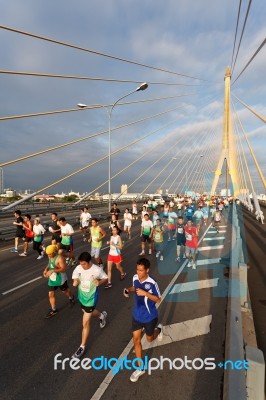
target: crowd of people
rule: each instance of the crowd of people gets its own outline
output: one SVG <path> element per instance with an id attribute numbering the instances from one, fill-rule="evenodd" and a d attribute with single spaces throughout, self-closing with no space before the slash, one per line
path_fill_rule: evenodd
<path id="1" fill-rule="evenodd" d="M 145 257 L 147 249 L 149 257 L 153 252 L 159 261 L 163 261 L 167 242 L 176 242 L 176 262 L 180 263 L 182 259 L 188 259 L 187 266 L 196 269 L 196 256 L 199 232 L 202 226 L 206 225 L 209 217 L 217 231 L 223 211 L 233 199 L 216 197 L 209 198 L 205 196 L 195 199 L 179 196 L 176 201 L 171 200 L 160 205 L 151 200 L 141 206 L 134 201 L 131 208 L 125 208 L 122 218 L 117 204 L 113 204 L 110 213 L 110 221 L 107 228 L 110 232 L 110 239 L 106 242 L 109 247 L 106 273 L 101 255 L 103 240 L 107 235 L 106 230 L 101 227 L 97 218 L 93 218 L 86 207 L 81 210 L 80 217 L 80 229 L 83 241 L 90 243 L 90 252 L 83 251 L 76 262 L 73 247 L 73 241 L 74 229 L 67 221 L 65 217 L 58 217 L 56 212 L 52 213 L 50 225 L 48 229 L 51 234 L 51 243 L 46 247 L 44 243 L 45 230 L 39 218 L 35 218 L 32 224 L 30 214 L 25 214 L 23 219 L 20 209 L 15 211 L 15 220 L 12 224 L 16 225 L 15 246 L 10 252 L 18 253 L 19 240 L 23 240 L 23 251 L 20 256 L 28 256 L 29 244 L 33 242 L 33 248 L 38 254 L 38 261 L 47 254 L 48 262 L 42 274 L 48 280 L 48 296 L 50 304 L 50 310 L 45 317 L 50 318 L 57 314 L 55 291 L 59 288 L 68 299 L 71 308 L 75 303 L 75 297 L 68 285 L 67 276 L 67 266 L 75 267 L 72 273 L 73 286 L 78 288 L 78 299 L 83 313 L 81 343 L 73 357 L 80 358 L 84 354 L 90 331 L 90 323 L 93 316 L 99 319 L 100 328 L 105 328 L 107 319 L 107 312 L 96 310 L 100 284 L 107 289 L 112 288 L 112 268 L 114 264 L 119 272 L 121 281 L 127 277 L 122 264 L 122 253 L 124 240 L 130 241 L 132 237 L 132 222 L 140 227 L 140 245 L 141 249 L 136 267 L 136 273 L 133 278 L 132 285 L 122 292 L 127 299 L 130 293 L 134 293 L 135 298 L 132 323 L 132 333 L 136 356 L 140 361 L 142 356 L 141 337 L 144 330 L 148 342 L 163 339 L 163 327 L 158 322 L 158 314 L 156 305 L 161 299 L 159 288 L 156 282 L 149 274 L 151 260 Z M 130 380 L 135 383 L 145 372 L 139 360 L 139 367 L 132 373 Z"/>

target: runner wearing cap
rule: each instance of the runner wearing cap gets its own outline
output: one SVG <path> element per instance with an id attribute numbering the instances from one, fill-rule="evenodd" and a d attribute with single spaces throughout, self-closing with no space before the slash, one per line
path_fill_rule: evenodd
<path id="1" fill-rule="evenodd" d="M 65 258 L 57 253 L 57 245 L 49 245 L 46 249 L 46 253 L 48 257 L 48 263 L 47 267 L 43 270 L 43 276 L 48 279 L 48 292 L 49 300 L 51 307 L 45 318 L 50 318 L 57 314 L 58 310 L 55 303 L 55 292 L 59 287 L 62 292 L 68 297 L 70 303 L 70 307 L 74 305 L 74 297 L 71 292 L 68 286 L 67 280 L 66 269 L 66 263 Z"/>

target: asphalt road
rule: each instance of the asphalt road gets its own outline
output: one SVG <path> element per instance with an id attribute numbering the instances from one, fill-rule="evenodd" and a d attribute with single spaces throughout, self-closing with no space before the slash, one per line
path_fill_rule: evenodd
<path id="1" fill-rule="evenodd" d="M 217 367 L 213 370 L 195 369 L 169 370 L 167 363 L 163 370 L 154 370 L 151 375 L 145 374 L 136 384 L 129 381 L 130 371 L 124 369 L 103 385 L 103 380 L 111 375 L 107 370 L 72 370 L 67 364 L 64 370 L 54 368 L 54 356 L 62 352 L 62 358 L 70 357 L 80 344 L 81 326 L 81 310 L 79 304 L 70 309 L 67 300 L 60 292 L 56 293 L 59 313 L 48 321 L 44 317 L 49 307 L 47 292 L 47 282 L 41 275 L 48 259 L 36 260 L 37 253 L 32 252 L 28 257 L 23 258 L 9 252 L 11 246 L 6 243 L 1 246 L 0 252 L 1 266 L 0 270 L 1 316 L 0 341 L 1 345 L 1 399 L 5 400 L 82 399 L 129 399 L 133 397 L 142 399 L 217 400 L 222 398 L 223 369 Z M 231 228 L 230 220 L 222 220 L 225 232 L 215 236 L 208 225 L 202 229 L 201 235 L 206 234 L 200 245 L 198 259 L 201 263 L 196 270 L 188 269 L 185 262 L 175 263 L 175 241 L 166 242 L 165 256 L 164 261 L 157 261 L 154 254 L 149 257 L 152 263 L 151 274 L 157 280 L 164 298 L 159 307 L 159 317 L 164 326 L 180 323 L 178 331 L 184 330 L 186 336 L 191 321 L 201 321 L 209 315 L 211 321 L 209 333 L 198 335 L 196 327 L 186 338 L 182 337 L 169 343 L 149 349 L 144 354 L 151 358 L 167 357 L 172 360 L 176 358 L 184 359 L 186 355 L 190 359 L 212 357 L 217 364 L 224 359 L 224 348 L 228 277 L 228 258 L 231 245 Z M 123 265 L 128 275 L 125 282 L 120 282 L 118 273 L 114 271 L 113 287 L 107 290 L 101 287 L 97 308 L 108 312 L 108 323 L 104 329 L 100 329 L 98 321 L 93 320 L 87 351 L 84 357 L 94 358 L 100 356 L 117 358 L 122 354 L 128 354 L 128 359 L 135 359 L 130 343 L 131 337 L 131 318 L 133 299 L 125 299 L 122 294 L 123 287 L 130 285 L 140 250 L 140 220 L 133 222 L 133 235 L 130 241 L 125 241 L 123 253 Z M 215 279 L 219 282 L 216 287 L 172 293 L 175 284 L 183 284 L 204 281 L 210 281 Z M 78 231 L 75 235 L 75 254 L 90 248 L 82 240 L 81 235 Z M 259 304 L 265 308 L 265 296 L 258 299 Z M 102 396 L 95 395 L 97 389 L 105 387 Z M 103 259 L 106 259 L 108 248 L 103 251 Z M 71 287 L 71 270 L 68 270 L 69 282 Z M 224 239 L 217 239 L 223 235 Z"/>

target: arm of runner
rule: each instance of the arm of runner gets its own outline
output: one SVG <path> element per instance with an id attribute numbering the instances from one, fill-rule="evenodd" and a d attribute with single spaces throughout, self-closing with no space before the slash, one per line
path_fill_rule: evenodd
<path id="1" fill-rule="evenodd" d="M 62 256 L 58 256 L 56 264 L 54 269 L 53 272 L 62 273 L 66 271 L 66 262 L 64 257 Z"/>
<path id="2" fill-rule="evenodd" d="M 123 289 L 123 293 L 124 297 L 128 298 L 129 297 L 129 293 L 131 292 L 135 292 L 135 287 L 133 286 L 126 288 Z"/>
<path id="3" fill-rule="evenodd" d="M 99 286 L 103 284 L 107 283 L 108 279 L 109 278 L 102 278 L 104 279 L 96 280 L 94 282 L 95 286 Z"/>
<path id="4" fill-rule="evenodd" d="M 110 243 L 111 245 L 119 249 L 120 250 L 121 250 L 123 246 L 122 243 L 121 237 L 119 235 L 118 239 L 118 243 L 117 244 L 112 241 Z"/>
<path id="5" fill-rule="evenodd" d="M 80 284 L 80 280 L 78 279 L 73 279 L 73 286 L 76 287 Z"/>
<path id="6" fill-rule="evenodd" d="M 101 236 L 100 240 L 102 240 L 106 235 L 106 231 L 102 228 L 100 228 L 100 232 L 102 236 Z"/>
<path id="7" fill-rule="evenodd" d="M 144 289 L 137 288 L 136 290 L 136 294 L 139 296 L 143 296 L 148 297 L 148 298 L 156 303 L 159 303 L 161 300 L 162 299 L 157 296 L 143 290 Z"/>
<path id="8" fill-rule="evenodd" d="M 49 263 L 45 268 L 43 272 L 43 275 L 46 279 L 47 277 L 47 273 L 49 269 Z"/>

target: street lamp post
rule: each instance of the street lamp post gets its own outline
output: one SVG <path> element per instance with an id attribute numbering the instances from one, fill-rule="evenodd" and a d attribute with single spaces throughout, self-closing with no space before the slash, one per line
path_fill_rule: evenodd
<path id="1" fill-rule="evenodd" d="M 107 108 L 105 107 L 107 106 L 101 106 L 105 108 L 106 108 L 108 115 L 108 139 L 109 143 L 108 148 L 108 202 L 109 212 L 111 209 L 111 120 L 112 112 L 114 108 L 118 103 L 121 100 L 125 98 L 138 91 L 142 91 L 147 89 L 149 85 L 145 82 L 138 87 L 134 90 L 121 97 L 112 105 Z M 80 103 L 76 105 L 81 108 L 84 108 L 89 107 L 85 104 Z"/>

